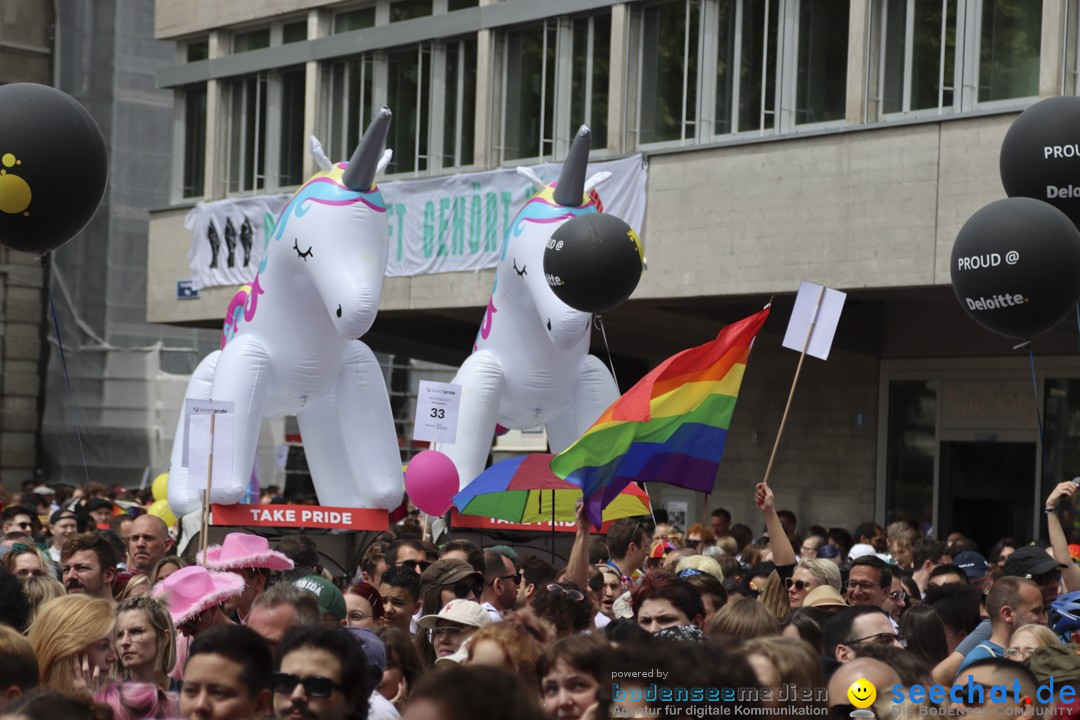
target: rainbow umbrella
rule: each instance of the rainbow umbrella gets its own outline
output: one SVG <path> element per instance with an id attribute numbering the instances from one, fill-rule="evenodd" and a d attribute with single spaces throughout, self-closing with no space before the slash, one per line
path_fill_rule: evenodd
<path id="1" fill-rule="evenodd" d="M 554 521 L 559 522 L 574 522 L 576 503 L 582 499 L 582 488 L 559 478 L 552 473 L 549 465 L 553 454 L 539 453 L 504 460 L 492 465 L 453 498 L 453 503 L 462 514 L 494 518 L 521 523 Z M 632 482 L 603 511 L 603 521 L 652 514 L 649 494 Z"/>

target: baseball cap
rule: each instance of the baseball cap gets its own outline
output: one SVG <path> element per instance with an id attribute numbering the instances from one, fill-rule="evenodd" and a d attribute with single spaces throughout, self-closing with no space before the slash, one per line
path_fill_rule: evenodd
<path id="1" fill-rule="evenodd" d="M 426 629 L 435 628 L 438 620 L 446 620 L 476 627 L 483 627 L 491 622 L 491 616 L 480 604 L 472 600 L 454 599 L 447 603 L 437 614 L 423 616 L 418 621 L 418 625 Z"/>
<path id="2" fill-rule="evenodd" d="M 817 552 L 818 558 L 829 559 L 834 559 L 839 557 L 839 549 L 834 545 L 826 543 L 819 548 Z"/>
<path id="3" fill-rule="evenodd" d="M 342 592 L 332 583 L 319 575 L 309 575 L 294 581 L 294 585 L 313 594 L 317 598 L 322 615 L 329 614 L 339 621 L 345 619 L 347 612 L 346 604 Z"/>
<path id="4" fill-rule="evenodd" d="M 75 512 L 66 508 L 62 508 L 52 513 L 49 520 L 49 524 L 54 524 L 61 520 L 66 518 L 76 520 L 77 522 L 78 518 Z"/>
<path id="5" fill-rule="evenodd" d="M 347 627 L 345 629 L 360 643 L 363 649 L 367 666 L 375 667 L 382 673 L 386 671 L 387 658 L 384 642 L 370 630 L 365 628 Z"/>
<path id="6" fill-rule="evenodd" d="M 103 498 L 93 498 L 87 503 L 85 508 L 86 512 L 92 512 L 99 509 L 105 508 L 111 511 L 113 508 L 113 503 Z"/>
<path id="7" fill-rule="evenodd" d="M 32 491 L 34 494 L 43 495 L 52 495 L 56 494 L 54 490 L 45 485 L 39 485 L 34 487 Z"/>
<path id="8" fill-rule="evenodd" d="M 876 551 L 871 545 L 864 543 L 857 543 L 849 550 L 848 557 L 849 561 L 852 561 L 861 557 L 869 555 L 876 555 Z"/>
<path id="9" fill-rule="evenodd" d="M 1028 666 L 1040 684 L 1044 685 L 1056 680 L 1060 685 L 1080 680 L 1080 645 L 1073 643 L 1041 646 L 1033 652 L 1028 661 Z"/>
<path id="10" fill-rule="evenodd" d="M 1047 554 L 1043 548 L 1032 546 L 1026 546 L 1017 549 L 1009 556 L 1004 565 L 1004 571 L 1006 575 L 1028 578 L 1055 570 L 1067 567 Z"/>
<path id="11" fill-rule="evenodd" d="M 953 564 L 960 568 L 970 578 L 984 578 L 989 568 L 988 562 L 980 553 L 973 551 L 966 551 L 958 554 L 953 560 Z"/>

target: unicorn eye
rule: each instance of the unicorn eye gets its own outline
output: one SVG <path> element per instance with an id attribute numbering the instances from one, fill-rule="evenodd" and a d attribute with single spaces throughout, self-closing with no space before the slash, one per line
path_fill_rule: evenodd
<path id="1" fill-rule="evenodd" d="M 294 249 L 297 253 L 298 257 L 302 259 L 306 262 L 307 258 L 313 257 L 311 246 L 305 251 L 301 251 L 298 245 L 298 241 L 294 239 Z"/>

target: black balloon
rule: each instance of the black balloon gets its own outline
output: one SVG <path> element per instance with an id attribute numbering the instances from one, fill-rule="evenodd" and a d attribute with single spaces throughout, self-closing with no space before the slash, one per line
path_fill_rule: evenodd
<path id="1" fill-rule="evenodd" d="M 1027 197 L 1045 201 L 1060 209 L 1076 224 L 1080 225 L 1080 96 L 1058 96 L 1043 100 L 1031 106 L 1018 116 L 1009 129 L 1003 141 L 1000 156 L 1000 173 L 1005 192 L 1011 197 Z"/>
<path id="2" fill-rule="evenodd" d="M 81 231 L 94 215 L 104 194 L 108 173 L 106 147 L 100 131 L 90 114 L 73 98 L 51 87 L 28 83 L 0 85 L 0 244 L 16 250 L 41 255 L 65 243 Z"/>
<path id="3" fill-rule="evenodd" d="M 575 218 L 565 223 L 554 232 L 544 253 L 544 271 L 549 285 L 557 297 L 571 307 L 584 312 L 601 313 L 611 310 L 627 299 L 636 287 L 642 272 L 643 258 L 640 240 L 628 224 L 615 216 L 604 214 L 590 214 Z"/>
<path id="4" fill-rule="evenodd" d="M 961 228 L 953 248 L 950 269 L 954 292 L 965 311 L 976 321 L 991 331 L 1013 338 L 1028 339 L 1049 330 L 1074 308 L 1080 297 L 1080 232 L 1061 211 L 1042 201 L 1019 197 L 996 201 L 976 212 Z"/>

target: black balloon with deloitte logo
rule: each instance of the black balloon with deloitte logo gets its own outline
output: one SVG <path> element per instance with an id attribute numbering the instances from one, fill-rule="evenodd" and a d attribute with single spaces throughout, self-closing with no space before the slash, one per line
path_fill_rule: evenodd
<path id="1" fill-rule="evenodd" d="M 991 331 L 1013 338 L 1029 339 L 1049 330 L 1074 308 L 1080 296 L 1080 232 L 1065 214 L 1045 202 L 1024 197 L 1013 197 L 994 202 L 976 212 L 962 227 L 954 244 L 950 266 L 953 289 L 964 310 L 976 321 Z"/>
<path id="2" fill-rule="evenodd" d="M 1002 143 L 999 161 L 999 169 L 1004 189 L 1009 197 L 1027 197 L 1045 201 L 1064 212 L 1080 228 L 1080 96 L 1058 96 L 1045 99 L 1029 107 L 1014 120 Z"/>

